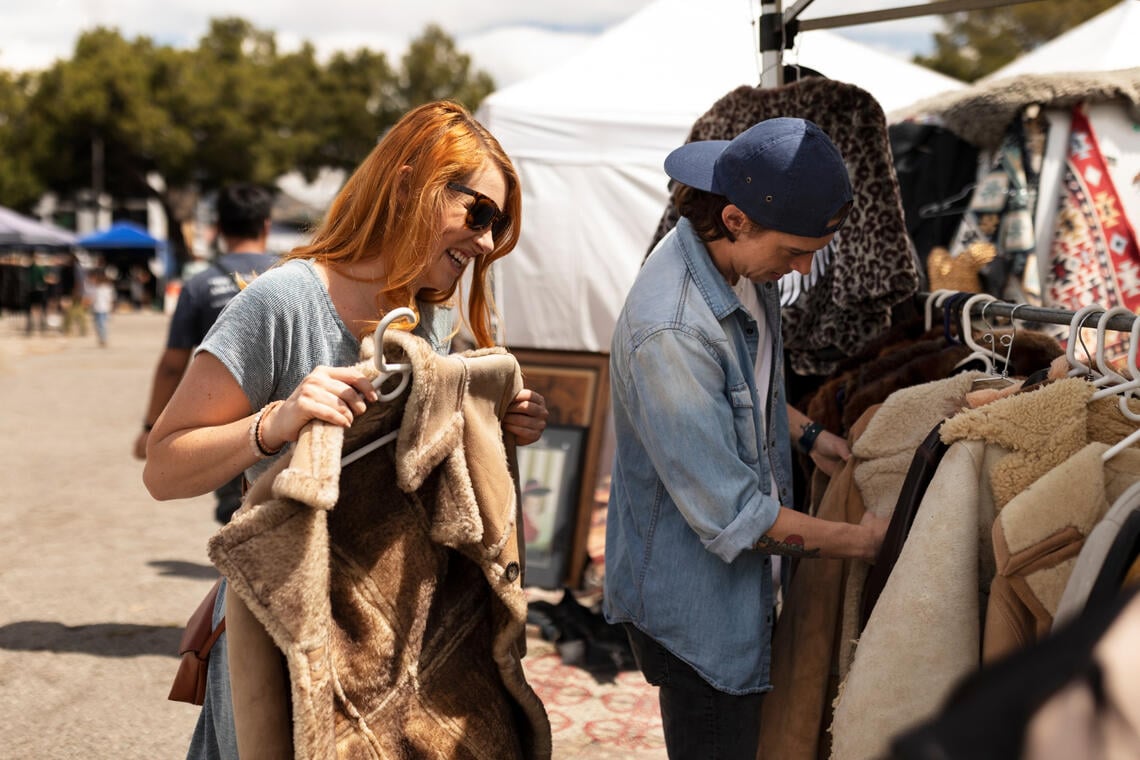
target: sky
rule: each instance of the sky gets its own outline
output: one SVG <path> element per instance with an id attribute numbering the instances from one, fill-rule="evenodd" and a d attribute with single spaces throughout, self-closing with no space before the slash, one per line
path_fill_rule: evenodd
<path id="1" fill-rule="evenodd" d="M 214 0 L 31 0 L 0 0 L 0 69 L 21 71 L 46 68 L 59 58 L 71 58 L 79 33 L 96 26 L 114 27 L 127 39 L 147 35 L 157 43 L 192 49 L 207 30 L 211 18 L 236 15 L 251 21 L 256 27 L 274 32 L 280 50 L 295 50 L 304 40 L 312 43 L 322 58 L 336 51 L 366 47 L 397 58 L 428 23 L 436 23 L 453 37 L 461 51 L 471 54 L 475 66 L 490 73 L 500 87 L 524 78 L 530 73 L 566 59 L 601 32 L 647 5 L 652 0 L 576 0 L 567 3 L 550 0 L 410 0 L 318 0 L 305 3 L 256 0 L 243 4 Z M 942 28 L 938 17 L 922 17 L 832 30 L 858 41 L 904 58 L 930 51 L 932 34 Z M 805 19 L 918 4 L 920 0 L 815 0 L 800 16 Z M 743 15 L 760 15 L 760 0 L 739 0 Z"/>

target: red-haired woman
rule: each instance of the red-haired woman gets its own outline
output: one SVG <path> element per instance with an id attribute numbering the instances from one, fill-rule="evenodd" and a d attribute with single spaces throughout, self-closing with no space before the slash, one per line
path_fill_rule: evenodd
<path id="1" fill-rule="evenodd" d="M 341 189 L 310 244 L 296 248 L 233 298 L 197 351 L 181 384 L 155 425 L 149 440 L 144 481 L 152 496 L 161 500 L 192 497 L 208 492 L 242 472 L 251 483 L 300 436 L 302 428 L 315 419 L 347 428 L 378 396 L 369 379 L 359 367 L 362 337 L 371 334 L 385 314 L 399 307 L 411 307 L 418 319 L 412 331 L 445 355 L 462 318 L 479 348 L 492 346 L 492 303 L 488 281 L 491 264 L 513 250 L 519 235 L 520 193 L 518 175 L 498 142 L 461 105 L 444 101 L 415 108 L 388 131 Z M 190 757 L 237 757 L 223 645 L 211 651 L 209 689 Z M 501 425 L 521 445 L 538 440 L 548 414 L 542 396 L 524 388 L 509 406 Z M 465 311 L 458 303 L 459 282 L 469 266 L 473 268 Z M 216 617 L 225 609 L 219 598 Z"/>

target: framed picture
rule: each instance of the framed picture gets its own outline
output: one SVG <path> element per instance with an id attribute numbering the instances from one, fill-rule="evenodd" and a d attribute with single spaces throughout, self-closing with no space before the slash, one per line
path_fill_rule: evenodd
<path id="1" fill-rule="evenodd" d="M 609 356 L 604 353 L 534 349 L 510 349 L 520 364 L 525 386 L 543 395 L 550 413 L 542 440 L 530 446 L 519 447 L 520 490 L 525 491 L 529 478 L 523 471 L 524 459 L 529 466 L 543 467 L 561 459 L 563 466 L 556 479 L 532 478 L 551 491 L 540 496 L 552 499 L 543 505 L 554 512 L 541 512 L 545 518 L 553 521 L 548 530 L 539 534 L 542 540 L 551 540 L 548 548 L 539 540 L 533 554 L 535 563 L 552 562 L 549 572 L 559 577 L 548 586 L 546 570 L 536 565 L 532 574 L 531 542 L 527 541 L 527 584 L 550 588 L 580 586 L 587 559 L 586 544 L 590 528 L 609 403 Z M 564 503 L 567 514 L 562 518 L 558 510 Z"/>
<path id="2" fill-rule="evenodd" d="M 586 429 L 580 427 L 548 426 L 539 442 L 517 450 L 522 518 L 526 552 L 526 582 L 528 586 L 555 589 L 562 587 L 573 542 L 574 517 L 577 510 L 582 453 Z"/>

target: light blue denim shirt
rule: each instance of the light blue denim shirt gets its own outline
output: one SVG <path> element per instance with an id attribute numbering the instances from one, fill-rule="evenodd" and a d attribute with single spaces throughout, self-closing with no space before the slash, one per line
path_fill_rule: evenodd
<path id="1" fill-rule="evenodd" d="M 646 261 L 631 290 L 615 327 L 610 356 L 612 400 L 616 445 L 606 531 L 604 611 L 608 622 L 630 622 L 690 665 L 718 690 L 733 694 L 768 691 L 773 598 L 770 556 L 750 548 L 774 524 L 780 504 L 791 505 L 791 457 L 783 374 L 778 295 L 774 282 L 757 287 L 773 339 L 771 399 L 757 398 L 754 365 L 759 343 L 756 323 L 717 269 L 687 219 L 683 218 Z M 770 493 L 773 472 L 779 492 L 778 497 Z"/>

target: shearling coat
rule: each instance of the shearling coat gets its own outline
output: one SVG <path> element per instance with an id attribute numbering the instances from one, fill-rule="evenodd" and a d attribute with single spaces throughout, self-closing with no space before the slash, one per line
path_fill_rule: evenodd
<path id="1" fill-rule="evenodd" d="M 997 516 L 992 532 L 997 571 L 991 587 L 983 639 L 983 660 L 995 661 L 1048 635 L 1085 540 L 1121 494 L 1140 479 L 1140 450 L 1126 449 L 1104 463 L 1101 455 L 1110 447 L 1106 443 L 1092 442 L 1016 496 Z"/>
<path id="2" fill-rule="evenodd" d="M 813 559 L 799 562 L 773 636 L 772 690 L 765 698 L 762 708 L 760 757 L 784 760 L 811 759 L 827 755 L 827 728 L 831 723 L 831 704 L 840 678 L 846 673 L 850 648 L 846 639 L 858 636 L 857 622 L 867 565 L 859 560 Z M 965 395 L 978 373 L 968 373 L 897 390 L 882 404 L 869 407 L 850 429 L 853 456 L 829 482 L 816 517 L 858 523 L 867 509 L 884 518 L 890 517 L 900 492 L 914 451 L 931 427 L 962 406 Z"/>
<path id="3" fill-rule="evenodd" d="M 393 401 L 375 403 L 346 430 L 317 421 L 304 428 L 291 456 L 257 480 L 240 513 L 209 542 L 210 557 L 229 581 L 230 641 L 235 717 L 242 756 L 273 756 L 283 739 L 296 758 L 550 758 L 550 728 L 544 708 L 524 677 L 526 600 L 522 588 L 517 491 L 500 425 L 507 406 L 522 386 L 517 362 L 501 348 L 440 357 L 417 336 L 390 329 L 384 337 L 387 360 L 412 364 L 411 388 Z M 288 702 L 267 687 L 273 678 L 242 678 L 242 668 L 266 662 L 267 641 L 285 656 Z M 396 440 L 341 468 L 341 457 L 395 429 Z M 379 372 L 372 361 L 359 365 L 372 377 Z"/>
<path id="4" fill-rule="evenodd" d="M 1094 441 L 1113 443 L 1134 428 L 1115 411 L 1115 400 L 1090 402 L 1093 387 L 1083 379 L 1069 378 L 956 414 L 942 425 L 942 437 L 950 446 L 930 484 L 897 562 L 859 640 L 852 666 L 837 700 L 832 728 L 834 760 L 860 760 L 884 755 L 891 738 L 934 714 L 958 680 L 979 667 L 989 590 L 998 568 L 993 545 L 994 517 L 1029 486 Z M 1039 539 L 1044 543 L 1055 527 L 1041 524 Z M 1019 536 L 1019 552 L 1038 542 Z M 1019 567 L 1002 557 L 1003 573 Z M 1065 570 L 1054 565 L 1045 569 L 1055 574 Z M 1031 573 L 1035 565 L 1020 567 Z M 1074 552 L 1067 555 L 1070 569 Z"/>

